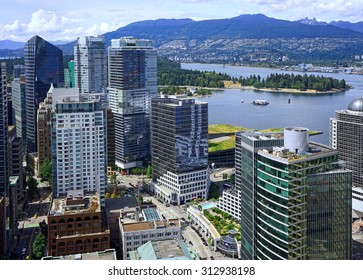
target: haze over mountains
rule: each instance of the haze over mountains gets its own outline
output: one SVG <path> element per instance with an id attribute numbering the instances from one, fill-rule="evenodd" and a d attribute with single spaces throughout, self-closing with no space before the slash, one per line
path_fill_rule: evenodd
<path id="1" fill-rule="evenodd" d="M 153 40 L 155 46 L 160 54 L 186 60 L 193 58 L 194 61 L 206 62 L 209 55 L 211 61 L 218 60 L 218 56 L 227 61 L 231 60 L 245 61 L 257 59 L 262 60 L 267 58 L 276 59 L 282 56 L 288 56 L 295 60 L 302 56 L 306 56 L 307 60 L 319 58 L 331 60 L 335 58 L 348 59 L 363 51 L 363 22 L 354 23 L 339 21 L 328 23 L 306 19 L 298 21 L 290 21 L 271 18 L 261 14 L 254 15 L 243 15 L 228 19 L 221 19 L 197 21 L 190 19 L 163 19 L 135 22 L 111 32 L 104 34 L 106 45 L 110 45 L 110 40 L 124 36 L 131 36 Z M 0 41 L 0 49 L 13 49 L 15 53 L 19 54 L 24 43 L 19 43 L 8 41 Z M 74 42 L 59 46 L 65 54 L 72 54 Z M 11 56 L 12 51 L 6 51 L 0 50 L 0 56 Z"/>

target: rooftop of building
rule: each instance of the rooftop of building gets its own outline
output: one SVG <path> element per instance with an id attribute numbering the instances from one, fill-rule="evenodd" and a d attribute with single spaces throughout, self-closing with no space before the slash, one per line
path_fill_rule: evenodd
<path id="1" fill-rule="evenodd" d="M 265 149 L 259 150 L 259 153 L 265 155 L 269 156 L 274 159 L 284 163 L 296 163 L 296 162 L 309 160 L 315 158 L 319 158 L 331 154 L 337 154 L 337 151 L 323 144 L 314 142 L 309 142 L 308 144 L 309 146 L 307 151 L 292 152 L 287 149 L 283 147 L 274 147 L 273 150 L 269 150 Z"/>
<path id="2" fill-rule="evenodd" d="M 84 213 L 92 213 L 101 211 L 100 202 L 100 198 L 98 193 L 94 193 L 84 194 L 82 190 L 76 190 L 74 191 L 69 191 L 65 197 L 54 198 L 52 202 L 51 209 L 49 215 L 51 216 L 64 215 L 68 215 Z"/>
<path id="3" fill-rule="evenodd" d="M 160 97 L 154 97 L 153 99 L 157 101 L 163 101 L 163 104 L 174 107 L 181 106 L 184 104 L 208 104 L 207 102 L 199 101 L 189 97 L 185 95 L 163 95 Z"/>
<path id="4" fill-rule="evenodd" d="M 241 134 L 246 137 L 254 141 L 265 140 L 267 140 L 280 139 L 284 137 L 284 133 L 280 132 L 267 132 L 251 131 L 247 131 L 249 132 L 242 131 Z"/>
<path id="5" fill-rule="evenodd" d="M 359 97 L 361 98 L 357 98 L 350 102 L 348 106 L 348 110 L 352 111 L 363 112 L 363 97 Z"/>
<path id="6" fill-rule="evenodd" d="M 107 199 L 105 201 L 105 207 L 107 211 L 118 211 L 122 209 L 134 208 L 138 206 L 139 204 L 135 196 L 127 197 L 129 196 L 125 196 L 121 198 L 117 198 Z"/>
<path id="7" fill-rule="evenodd" d="M 106 249 L 108 250 L 98 252 L 86 253 L 69 255 L 53 257 L 51 256 L 43 257 L 42 260 L 117 260 L 116 256 L 116 252 L 115 249 Z"/>
<path id="8" fill-rule="evenodd" d="M 197 254 L 193 248 L 189 246 L 184 242 L 178 239 L 168 239 L 170 240 L 154 241 L 150 241 L 141 246 L 135 251 L 130 251 L 130 259 L 133 260 L 198 260 L 199 258 Z"/>
<path id="9" fill-rule="evenodd" d="M 171 228 L 177 228 L 181 226 L 180 223 L 179 219 L 171 219 L 167 220 L 162 220 L 146 221 L 140 222 L 126 223 L 122 223 L 122 227 L 124 232 L 130 232 L 148 230 L 164 229 Z"/>

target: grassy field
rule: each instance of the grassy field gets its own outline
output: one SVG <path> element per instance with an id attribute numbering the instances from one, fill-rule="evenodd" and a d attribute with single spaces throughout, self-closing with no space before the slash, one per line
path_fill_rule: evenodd
<path id="1" fill-rule="evenodd" d="M 217 143 L 212 141 L 208 141 L 208 151 L 211 152 L 225 150 L 233 148 L 235 148 L 235 135 L 231 136 L 228 136 L 228 139 L 225 140 Z"/>
<path id="2" fill-rule="evenodd" d="M 214 140 L 209 140 L 208 143 L 209 148 L 208 149 L 209 152 L 212 152 L 224 150 L 235 148 L 235 135 L 230 135 L 232 136 L 226 136 L 226 139 L 222 141 L 218 142 Z M 234 133 L 243 130 L 254 130 L 237 126 L 221 124 L 216 124 L 214 125 L 209 125 L 209 129 L 208 127 L 209 134 L 226 133 Z M 272 133 L 273 132 L 282 132 L 285 130 L 282 128 L 267 128 L 269 129 L 260 130 L 260 132 Z M 309 135 L 322 134 L 320 133 L 322 132 L 318 131 L 309 130 Z"/>
<path id="3" fill-rule="evenodd" d="M 234 133 L 243 130 L 247 129 L 242 127 L 232 125 L 222 124 L 214 124 L 208 126 L 208 132 L 209 134 L 226 133 Z"/>

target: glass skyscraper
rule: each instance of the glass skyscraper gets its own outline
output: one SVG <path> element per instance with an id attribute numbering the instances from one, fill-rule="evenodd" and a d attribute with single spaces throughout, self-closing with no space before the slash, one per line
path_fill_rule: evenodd
<path id="1" fill-rule="evenodd" d="M 157 95 L 157 55 L 151 41 L 131 38 L 124 38 L 111 40 L 111 45 L 108 50 L 109 100 L 109 105 L 114 115 L 115 125 L 115 151 L 116 165 L 123 169 L 127 169 L 142 165 L 144 163 L 150 161 L 150 107 L 151 97 Z"/>
<path id="2" fill-rule="evenodd" d="M 205 199 L 207 198 L 209 183 L 208 160 L 208 104 L 204 102 L 197 102 L 193 99 L 171 98 L 152 98 L 151 115 L 151 135 L 152 155 L 153 177 L 154 187 L 156 195 L 167 202 L 177 204 L 182 204 L 198 197 Z"/>
<path id="3" fill-rule="evenodd" d="M 249 185 L 242 181 L 242 205 L 250 206 L 252 220 L 241 220 L 241 227 L 249 230 L 246 235 L 242 230 L 242 239 L 241 254 L 243 259 L 294 259 L 298 260 L 309 259 L 351 259 L 351 216 L 352 180 L 350 171 L 342 167 L 338 159 L 338 152 L 324 145 L 311 142 L 308 142 L 308 130 L 304 128 L 285 128 L 284 135 L 284 146 L 269 148 L 263 148 L 258 151 L 256 161 L 252 171 L 255 177 L 255 183 Z M 252 253 L 246 255 L 246 251 Z M 242 217 L 244 216 L 242 206 Z"/>
<path id="4" fill-rule="evenodd" d="M 62 87 L 64 83 L 64 78 L 63 55 L 61 50 L 38 36 L 35 36 L 30 39 L 27 42 L 24 49 L 25 69 L 25 87 L 26 109 L 26 149 L 27 153 L 33 153 L 37 151 L 37 132 L 36 134 L 37 125 L 36 121 L 37 117 L 37 111 L 39 107 L 39 103 L 43 101 L 52 83 L 54 87 Z"/>
<path id="5" fill-rule="evenodd" d="M 255 205 L 256 191 L 255 187 L 257 176 L 255 170 L 257 163 L 257 154 L 260 149 L 270 149 L 275 146 L 279 146 L 283 145 L 283 133 L 238 132 L 236 135 L 235 175 L 235 190 L 236 194 L 233 200 L 234 204 L 239 205 L 234 200 L 240 199 L 241 209 L 238 209 L 241 220 L 241 229 L 243 238 L 241 241 L 241 257 L 244 259 L 253 259 L 255 254 L 254 247 L 255 241 L 254 237 L 255 231 Z M 226 204 L 225 209 L 222 210 L 228 209 Z"/>
<path id="6" fill-rule="evenodd" d="M 17 137 L 18 137 L 22 138 L 23 148 L 23 152 L 25 152 L 26 126 L 26 113 L 25 90 L 25 76 L 21 74 L 20 78 L 15 78 L 13 82 L 12 83 L 12 96 L 13 102 L 14 122 L 16 127 L 16 131 Z"/>

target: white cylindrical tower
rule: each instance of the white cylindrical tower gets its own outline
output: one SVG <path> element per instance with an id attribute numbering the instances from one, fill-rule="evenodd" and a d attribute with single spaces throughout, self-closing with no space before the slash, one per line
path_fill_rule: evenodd
<path id="1" fill-rule="evenodd" d="M 308 151 L 309 147 L 309 129 L 301 127 L 288 127 L 284 129 L 284 147 L 293 153 L 302 153 Z"/>

